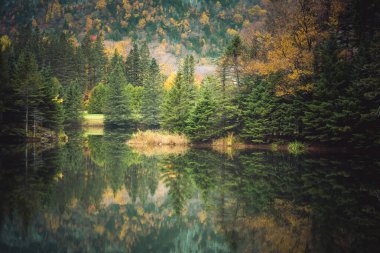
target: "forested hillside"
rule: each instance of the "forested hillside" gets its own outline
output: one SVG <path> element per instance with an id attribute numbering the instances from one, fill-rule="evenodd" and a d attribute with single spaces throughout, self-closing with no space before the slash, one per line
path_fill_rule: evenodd
<path id="1" fill-rule="evenodd" d="M 192 142 L 208 142 L 228 136 L 235 136 L 247 143 L 270 143 L 303 142 L 316 144 L 363 147 L 379 146 L 380 141 L 380 61 L 379 2 L 374 0 L 278 1 L 263 1 L 258 5 L 252 1 L 77 1 L 75 2 L 55 1 L 29 1 L 24 6 L 8 0 L 3 6 L 3 12 L 1 46 L 1 118 L 3 135 L 31 136 L 38 126 L 61 131 L 63 126 L 80 121 L 83 110 L 104 114 L 106 126 L 113 128 L 160 128 L 173 132 L 186 134 Z M 149 45 L 152 40 L 171 41 L 187 48 L 175 73 L 165 76 Z M 198 54 L 217 56 L 217 72 L 200 80 L 195 77 Z M 116 47 L 110 57 L 106 47 L 106 38 L 119 39 L 114 35 L 120 33 L 132 40 L 125 56 Z"/>
<path id="2" fill-rule="evenodd" d="M 3 1 L 2 8 L 0 12 L 2 18 L 1 23 L 1 33 L 19 33 L 21 27 L 30 23 L 34 26 L 46 31 L 67 30 L 77 38 L 83 38 L 84 34 L 97 35 L 103 31 L 106 40 L 120 41 L 127 37 L 136 40 L 159 43 L 169 43 L 173 52 L 179 55 L 192 51 L 203 56 L 218 56 L 231 35 L 235 35 L 240 28 L 247 27 L 266 13 L 259 6 L 260 0 L 222 0 L 218 1 L 178 0 L 142 0 L 138 1 L 128 0 L 119 0 L 115 1 L 105 0 L 82 0 L 72 1 L 60 0 L 44 1 L 36 0 L 26 1 Z"/>

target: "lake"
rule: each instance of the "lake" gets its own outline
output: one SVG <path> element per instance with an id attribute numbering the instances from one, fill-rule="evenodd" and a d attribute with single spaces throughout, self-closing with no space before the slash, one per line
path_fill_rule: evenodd
<path id="1" fill-rule="evenodd" d="M 35 145 L 1 147 L 0 172 L 0 252 L 156 252 L 354 252 L 377 252 L 380 240 L 380 156 L 345 154 L 312 154 L 294 155 L 284 152 L 274 152 L 266 150 L 254 150 L 246 151 L 179 148 L 130 148 L 125 143 L 128 138 L 126 134 L 106 132 L 102 135 L 90 135 L 79 131 L 71 134 L 67 144 L 43 150 Z"/>

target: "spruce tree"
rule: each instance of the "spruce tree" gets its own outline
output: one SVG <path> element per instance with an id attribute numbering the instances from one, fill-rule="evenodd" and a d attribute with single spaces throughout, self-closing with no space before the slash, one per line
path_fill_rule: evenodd
<path id="1" fill-rule="evenodd" d="M 162 99 L 162 90 L 161 86 L 160 77 L 159 67 L 155 59 L 152 59 L 149 68 L 147 76 L 144 82 L 144 88 L 142 100 L 142 122 L 146 127 L 151 128 L 155 128 L 159 127 L 160 107 Z"/>
<path id="2" fill-rule="evenodd" d="M 150 56 L 150 52 L 148 46 L 146 42 L 144 42 L 140 49 L 140 54 L 139 52 L 140 60 L 140 64 L 141 80 L 143 84 L 144 86 L 145 84 L 145 79 L 147 79 L 149 74 L 149 70 L 151 62 Z"/>
<path id="3" fill-rule="evenodd" d="M 83 104 L 82 105 L 83 96 L 84 92 L 81 84 L 79 80 L 73 80 L 69 85 L 64 88 L 63 106 L 64 110 L 65 118 L 65 122 L 71 124 L 80 122 L 82 120 L 82 116 Z"/>
<path id="4" fill-rule="evenodd" d="M 186 122 L 186 133 L 192 141 L 199 142 L 203 142 L 208 141 L 217 136 L 220 131 L 217 126 L 218 120 L 218 105 L 216 101 L 215 97 L 212 96 L 213 90 L 216 87 L 211 86 L 212 82 L 205 81 L 202 86 L 199 98 L 198 98 L 195 106 L 192 110 L 189 117 Z"/>
<path id="5" fill-rule="evenodd" d="M 43 121 L 43 125 L 47 128 L 52 129 L 56 131 L 59 131 L 63 129 L 64 118 L 63 101 L 61 91 L 62 91 L 62 87 L 57 78 L 51 76 L 50 71 L 44 70 L 43 75 L 44 80 L 42 89 L 43 93 L 42 101 L 41 102 L 40 109 L 42 113 Z"/>
<path id="6" fill-rule="evenodd" d="M 183 76 L 181 72 L 177 73 L 174 85 L 165 95 L 164 100 L 162 107 L 162 117 L 161 126 L 165 129 L 176 132 L 183 132 L 185 129 L 185 122 L 188 116 L 188 113 L 191 107 L 187 101 L 185 89 L 184 90 Z"/>
<path id="7" fill-rule="evenodd" d="M 92 114 L 100 114 L 104 113 L 105 104 L 106 96 L 107 92 L 106 87 L 104 84 L 100 83 L 91 90 L 89 97 L 89 101 L 88 112 Z"/>
<path id="8" fill-rule="evenodd" d="M 105 123 L 111 126 L 121 127 L 131 125 L 130 118 L 131 120 L 131 111 L 128 104 L 128 99 L 124 91 L 127 81 L 124 74 L 122 61 L 120 56 L 115 51 L 112 61 L 113 65 L 111 71 L 108 78 L 107 87 L 107 93 L 105 105 Z"/>
<path id="9" fill-rule="evenodd" d="M 241 130 L 240 136 L 245 139 L 255 143 L 259 143 L 266 142 L 270 139 L 273 134 L 273 128 L 271 116 L 274 112 L 276 107 L 276 103 L 275 98 L 273 93 L 270 89 L 271 87 L 268 88 L 269 84 L 264 81 L 256 82 L 251 91 L 242 103 L 243 122 L 243 126 Z"/>
<path id="10" fill-rule="evenodd" d="M 127 82 L 132 84 L 136 86 L 141 86 L 142 84 L 141 68 L 140 55 L 139 49 L 136 43 L 135 44 L 134 42 L 133 47 L 130 51 L 129 55 L 127 56 L 125 64 L 125 69 Z"/>
<path id="11" fill-rule="evenodd" d="M 15 105 L 19 106 L 24 115 L 24 122 L 25 136 L 27 137 L 30 130 L 30 126 L 29 128 L 31 118 L 35 122 L 40 112 L 38 106 L 40 105 L 42 97 L 42 86 L 43 78 L 41 74 L 38 70 L 38 66 L 36 61 L 34 57 L 35 56 L 28 52 L 22 52 L 19 57 L 13 71 L 13 86 L 15 87 L 16 97 Z"/>

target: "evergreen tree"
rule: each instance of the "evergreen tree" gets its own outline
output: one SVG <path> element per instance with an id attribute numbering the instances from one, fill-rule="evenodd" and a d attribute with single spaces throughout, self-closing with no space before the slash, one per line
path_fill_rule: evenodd
<path id="1" fill-rule="evenodd" d="M 147 42 L 144 42 L 140 49 L 140 54 L 139 52 L 140 59 L 140 63 L 141 69 L 140 67 L 141 76 L 141 80 L 144 86 L 145 84 L 145 80 L 148 78 L 151 60 L 150 57 L 150 52 L 148 47 Z"/>
<path id="2" fill-rule="evenodd" d="M 195 103 L 196 95 L 196 89 L 193 81 L 194 71 L 194 67 L 193 61 L 191 56 L 187 56 L 184 62 L 184 66 L 180 68 L 175 80 L 174 85 L 166 94 L 164 100 L 162 108 L 162 126 L 167 129 L 172 131 L 179 132 L 184 132 L 186 127 L 186 120 L 190 117 L 190 112 Z"/>
<path id="3" fill-rule="evenodd" d="M 92 114 L 100 114 L 104 113 L 105 104 L 106 96 L 107 92 L 106 87 L 104 84 L 100 83 L 92 89 L 92 90 L 89 97 L 89 103 L 88 112 Z"/>
<path id="4" fill-rule="evenodd" d="M 113 126 L 126 126 L 131 125 L 130 118 L 131 120 L 131 111 L 129 107 L 128 100 L 124 91 L 127 81 L 124 74 L 122 61 L 120 56 L 115 51 L 112 61 L 113 67 L 112 65 L 111 73 L 109 74 L 107 86 L 107 93 L 105 105 L 105 120 L 106 124 Z"/>
<path id="5" fill-rule="evenodd" d="M 176 132 L 183 132 L 185 128 L 185 122 L 187 118 L 188 113 L 191 107 L 187 101 L 186 95 L 183 82 L 183 76 L 181 72 L 177 73 L 174 85 L 165 95 L 164 100 L 162 107 L 162 116 L 161 126 L 165 129 Z"/>
<path id="6" fill-rule="evenodd" d="M 211 86 L 212 81 L 207 80 L 204 81 L 201 89 L 200 94 L 195 106 L 192 110 L 190 115 L 186 122 L 186 133 L 192 141 L 201 142 L 208 141 L 217 136 L 220 130 L 217 126 L 218 120 L 218 104 L 216 103 L 216 99 L 212 95 L 213 90 L 215 87 Z"/>
<path id="7" fill-rule="evenodd" d="M 159 126 L 160 108 L 162 97 L 162 90 L 161 86 L 160 77 L 159 67 L 155 59 L 152 59 L 149 68 L 147 77 L 144 82 L 144 90 L 142 100 L 142 123 L 147 127 L 152 128 L 156 128 Z"/>
<path id="8" fill-rule="evenodd" d="M 56 131 L 59 131 L 63 129 L 64 117 L 64 112 L 62 103 L 63 101 L 61 92 L 62 88 L 57 78 L 51 76 L 50 71 L 45 70 L 43 73 L 44 80 L 42 89 L 43 93 L 43 97 L 42 97 L 40 106 L 43 118 L 43 125 L 47 128 L 52 129 Z"/>
<path id="9" fill-rule="evenodd" d="M 133 47 L 130 51 L 129 55 L 127 56 L 125 66 L 126 76 L 127 82 L 132 84 L 136 86 L 141 86 L 142 84 L 141 68 L 140 55 L 139 49 L 136 43 L 135 44 L 134 42 Z"/>
<path id="10" fill-rule="evenodd" d="M 124 92 L 128 107 L 129 108 L 131 113 L 130 116 L 130 124 L 128 125 L 132 125 L 136 126 L 140 124 L 141 124 L 142 118 L 142 109 L 141 104 L 142 106 L 142 100 L 144 91 L 144 87 L 140 86 L 135 86 L 131 84 L 128 84 L 124 87 L 123 92 Z"/>
<path id="11" fill-rule="evenodd" d="M 15 105 L 19 106 L 24 115 L 24 124 L 25 134 L 26 138 L 29 134 L 30 126 L 30 119 L 32 116 L 33 120 L 34 130 L 36 125 L 35 123 L 40 112 L 38 106 L 40 105 L 42 97 L 42 86 L 43 78 L 41 74 L 38 70 L 37 62 L 32 54 L 28 52 L 22 52 L 19 57 L 13 71 L 13 85 L 15 88 L 16 98 Z"/>
<path id="12" fill-rule="evenodd" d="M 83 97 L 83 90 L 79 80 L 73 80 L 69 85 L 64 88 L 63 105 L 65 118 L 65 122 L 70 124 L 74 123 L 78 123 L 82 118 L 82 113 L 83 107 L 82 103 Z"/>
<path id="13" fill-rule="evenodd" d="M 93 59 L 94 71 L 93 84 L 96 84 L 102 81 L 106 72 L 107 58 L 105 54 L 104 41 L 103 34 L 101 33 L 97 36 L 94 47 Z"/>

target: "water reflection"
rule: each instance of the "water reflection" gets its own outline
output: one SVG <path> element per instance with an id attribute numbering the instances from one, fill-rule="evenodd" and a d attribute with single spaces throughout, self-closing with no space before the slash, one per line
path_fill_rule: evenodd
<path id="1" fill-rule="evenodd" d="M 307 155 L 297 156 L 276 152 L 241 152 L 232 156 L 205 149 L 194 149 L 170 151 L 131 149 L 124 143 L 128 136 L 117 133 L 93 136 L 74 133 L 66 145 L 45 151 L 32 146 L 2 148 L 0 164 L 0 205 L 0 252 L 306 252 L 376 252 L 380 234 L 380 159 L 338 155 L 323 156 Z"/>

